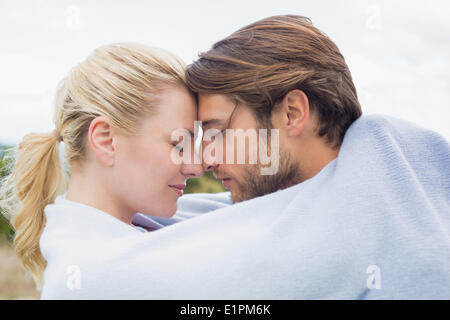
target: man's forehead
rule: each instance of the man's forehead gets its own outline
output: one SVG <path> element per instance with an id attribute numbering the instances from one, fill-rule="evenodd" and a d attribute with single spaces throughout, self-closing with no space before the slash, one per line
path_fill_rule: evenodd
<path id="1" fill-rule="evenodd" d="M 235 104 L 232 99 L 225 95 L 217 94 L 199 94 L 198 119 L 203 122 L 203 121 L 210 122 L 216 122 L 222 120 L 227 120 L 234 108 Z"/>

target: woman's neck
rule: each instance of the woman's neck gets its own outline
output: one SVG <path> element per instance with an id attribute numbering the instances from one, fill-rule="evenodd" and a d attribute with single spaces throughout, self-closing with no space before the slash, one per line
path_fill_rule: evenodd
<path id="1" fill-rule="evenodd" d="M 72 173 L 70 178 L 66 195 L 66 199 L 69 200 L 93 207 L 107 213 L 120 220 L 128 224 L 130 224 L 135 213 L 128 210 L 121 204 L 119 199 L 112 194 L 108 189 L 108 182 L 100 176 L 98 170 L 90 170 L 87 168 L 83 168 L 83 170 L 74 170 Z"/>

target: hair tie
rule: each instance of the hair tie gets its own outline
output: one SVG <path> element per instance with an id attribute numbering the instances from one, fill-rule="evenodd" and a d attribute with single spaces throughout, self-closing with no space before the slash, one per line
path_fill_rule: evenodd
<path id="1" fill-rule="evenodd" d="M 55 138 L 57 142 L 62 142 L 63 140 L 63 139 L 59 132 L 57 132 L 59 131 L 55 129 L 53 132 Z"/>

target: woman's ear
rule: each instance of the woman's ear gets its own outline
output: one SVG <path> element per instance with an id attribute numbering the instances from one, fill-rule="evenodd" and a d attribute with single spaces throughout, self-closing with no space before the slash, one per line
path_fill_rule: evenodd
<path id="1" fill-rule="evenodd" d="M 92 151 L 96 158 L 102 165 L 110 167 L 114 165 L 115 147 L 115 141 L 110 120 L 106 117 L 100 115 L 91 121 L 88 133 L 88 139 L 90 147 Z"/>
<path id="2" fill-rule="evenodd" d="M 294 137 L 299 135 L 303 130 L 306 126 L 309 119 L 309 101 L 305 93 L 298 89 L 296 89 L 291 91 L 286 94 L 281 102 L 281 107 L 277 113 L 281 120 L 281 124 L 284 128 L 288 137 Z"/>

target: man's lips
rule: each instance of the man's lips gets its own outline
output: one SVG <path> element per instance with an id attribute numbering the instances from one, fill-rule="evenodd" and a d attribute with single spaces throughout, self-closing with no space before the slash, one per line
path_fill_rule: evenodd
<path id="1" fill-rule="evenodd" d="M 219 178 L 219 177 L 216 179 L 222 181 L 222 185 L 226 188 L 229 188 L 229 186 L 231 182 L 232 179 L 230 178 Z"/>
<path id="2" fill-rule="evenodd" d="M 175 192 L 178 196 L 182 196 L 183 194 L 183 189 L 187 186 L 183 184 L 179 184 L 177 185 L 169 185 L 169 187 L 171 187 Z"/>

